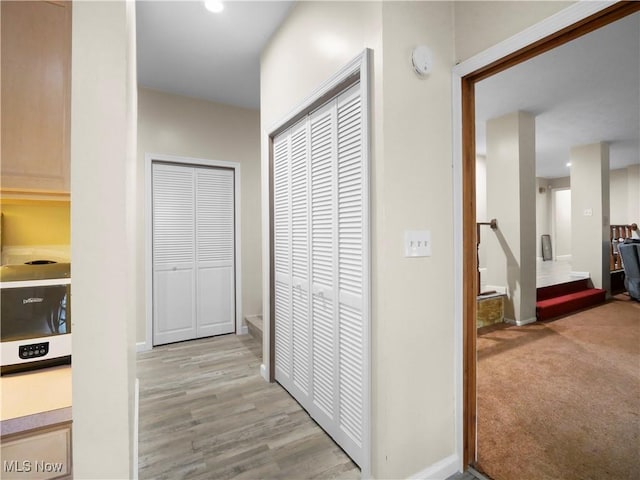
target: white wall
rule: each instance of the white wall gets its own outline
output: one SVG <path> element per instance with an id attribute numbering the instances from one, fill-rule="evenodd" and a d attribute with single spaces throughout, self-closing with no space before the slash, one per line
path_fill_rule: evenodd
<path id="1" fill-rule="evenodd" d="M 528 27 L 564 9 L 574 3 L 569 1 L 454 1 L 455 19 L 455 39 L 456 59 L 462 61 L 518 33 Z"/>
<path id="2" fill-rule="evenodd" d="M 138 204 L 143 211 L 146 192 L 144 185 L 144 153 L 152 153 L 237 162 L 241 164 L 241 209 L 242 307 L 244 316 L 261 313 L 262 307 L 260 205 L 260 155 L 259 112 L 157 91 L 139 87 L 138 106 Z M 145 251 L 149 248 L 145 243 L 144 228 L 144 214 L 140 216 L 137 267 L 144 272 Z M 137 316 L 137 342 L 144 342 L 146 330 L 144 302 L 139 302 Z M 136 291 L 140 299 L 145 297 L 145 276 L 141 275 Z"/>
<path id="3" fill-rule="evenodd" d="M 375 472 L 379 478 L 405 478 L 455 453 L 454 348 L 453 246 L 456 240 L 453 236 L 451 70 L 454 66 L 453 33 L 453 13 L 451 4 L 435 2 L 383 2 L 383 152 L 377 163 L 375 221 L 378 261 L 374 276 L 374 309 L 378 337 L 374 343 L 376 364 L 377 426 L 376 445 L 378 449 Z M 426 229 L 431 231 L 432 256 L 425 258 L 403 258 L 404 230 Z M 409 59 L 412 49 L 418 45 L 429 45 L 434 54 L 434 71 L 426 78 L 419 78 L 412 70 Z"/>
<path id="4" fill-rule="evenodd" d="M 535 192 L 536 204 L 536 235 L 535 239 L 536 247 L 536 256 L 542 259 L 541 235 L 546 234 L 551 235 L 551 224 L 550 220 L 551 202 L 551 193 L 548 180 L 545 178 L 536 178 L 536 188 Z"/>
<path id="5" fill-rule="evenodd" d="M 486 160 L 486 156 L 476 155 L 476 222 L 486 222 L 491 220 L 487 215 L 487 183 Z M 481 240 L 478 251 L 479 261 L 479 266 L 481 269 L 485 269 L 487 265 L 486 250 L 486 242 L 482 241 L 483 236 L 488 234 L 486 226 L 482 226 L 480 232 L 480 240 Z M 480 282 L 484 282 L 484 278 L 482 278 Z M 485 290 L 482 287 L 481 291 Z"/>
<path id="6" fill-rule="evenodd" d="M 635 165 L 624 168 L 610 171 L 610 212 L 611 218 L 610 223 L 616 225 L 627 225 L 633 223 L 640 223 L 640 165 Z"/>
<path id="7" fill-rule="evenodd" d="M 611 224 L 626 224 L 631 223 L 628 219 L 628 192 L 627 171 L 625 167 L 624 169 L 610 170 L 610 204 Z"/>
<path id="8" fill-rule="evenodd" d="M 132 478 L 132 434 L 135 358 L 132 278 L 136 277 L 132 257 L 134 239 L 135 205 L 130 197 L 135 158 L 131 142 L 135 141 L 135 61 L 133 2 L 73 2 L 71 130 L 71 201 L 73 369 L 73 477 L 85 479 L 102 478 L 119 479 Z M 41 396 L 47 392 L 32 392 Z"/>
<path id="9" fill-rule="evenodd" d="M 553 189 L 554 227 L 552 239 L 553 258 L 570 256 L 572 251 L 572 235 L 571 220 L 572 216 L 571 201 L 571 189 Z"/>
<path id="10" fill-rule="evenodd" d="M 628 199 L 627 203 L 628 209 L 628 218 L 629 223 L 635 223 L 640 225 L 640 165 L 637 164 L 632 166 L 627 167 L 627 185 Z"/>
<path id="11" fill-rule="evenodd" d="M 598 143 L 573 147 L 570 151 L 571 165 L 572 270 L 582 272 L 589 272 L 590 276 L 595 287 L 609 290 L 610 279 L 609 266 L 609 146 L 604 143 Z"/>
<path id="12" fill-rule="evenodd" d="M 483 238 L 487 250 L 487 267 L 486 278 L 487 287 L 506 287 L 505 318 L 518 324 L 535 321 L 536 245 L 535 247 L 536 223 L 531 219 L 535 218 L 535 120 L 532 114 L 521 112 L 513 112 L 487 121 L 487 212 L 489 217 L 497 219 L 498 227 L 495 231 L 490 230 Z"/>

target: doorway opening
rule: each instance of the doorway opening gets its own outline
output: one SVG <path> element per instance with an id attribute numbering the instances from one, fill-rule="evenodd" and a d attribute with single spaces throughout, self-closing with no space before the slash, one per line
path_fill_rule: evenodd
<path id="1" fill-rule="evenodd" d="M 460 140 L 462 145 L 460 174 L 461 178 L 460 196 L 462 200 L 460 207 L 462 222 L 461 231 L 463 239 L 460 270 L 462 281 L 462 328 L 463 372 L 462 387 L 463 391 L 462 446 L 464 465 L 474 465 L 477 459 L 477 354 L 476 309 L 477 276 L 476 267 L 476 191 L 475 187 L 476 173 L 475 104 L 476 84 L 481 81 L 521 63 L 634 13 L 640 10 L 640 4 L 632 2 L 621 2 L 602 9 L 579 12 L 567 26 L 549 26 L 546 36 L 530 39 L 529 43 L 503 52 L 501 57 L 485 56 L 482 61 L 469 64 L 456 70 L 461 80 L 459 87 L 461 99 L 461 135 Z"/>

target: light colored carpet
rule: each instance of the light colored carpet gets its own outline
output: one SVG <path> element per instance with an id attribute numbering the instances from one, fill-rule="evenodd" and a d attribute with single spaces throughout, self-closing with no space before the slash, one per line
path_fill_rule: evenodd
<path id="1" fill-rule="evenodd" d="M 500 325 L 481 329 L 478 339 L 478 468 L 495 480 L 567 480 L 590 479 L 607 480 L 640 479 L 640 304 L 621 294 L 604 305 L 553 321 L 537 323 L 522 327 Z"/>

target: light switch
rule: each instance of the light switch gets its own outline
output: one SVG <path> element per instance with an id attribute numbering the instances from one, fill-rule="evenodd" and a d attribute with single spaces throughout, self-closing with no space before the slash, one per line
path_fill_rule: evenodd
<path id="1" fill-rule="evenodd" d="M 590 209 L 584 209 L 584 216 L 592 216 L 593 214 L 593 213 L 592 209 L 588 208 Z"/>
<path id="2" fill-rule="evenodd" d="M 420 257 L 431 256 L 431 248 L 430 231 L 426 230 L 422 230 L 418 231 L 405 231 L 405 257 Z"/>

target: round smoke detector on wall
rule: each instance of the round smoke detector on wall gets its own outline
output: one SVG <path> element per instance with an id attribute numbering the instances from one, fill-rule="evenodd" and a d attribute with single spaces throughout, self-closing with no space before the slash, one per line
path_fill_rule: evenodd
<path id="1" fill-rule="evenodd" d="M 432 53 L 429 47 L 423 45 L 415 48 L 412 53 L 412 63 L 414 70 L 417 74 L 421 76 L 425 76 L 431 73 L 433 68 L 433 60 Z"/>

